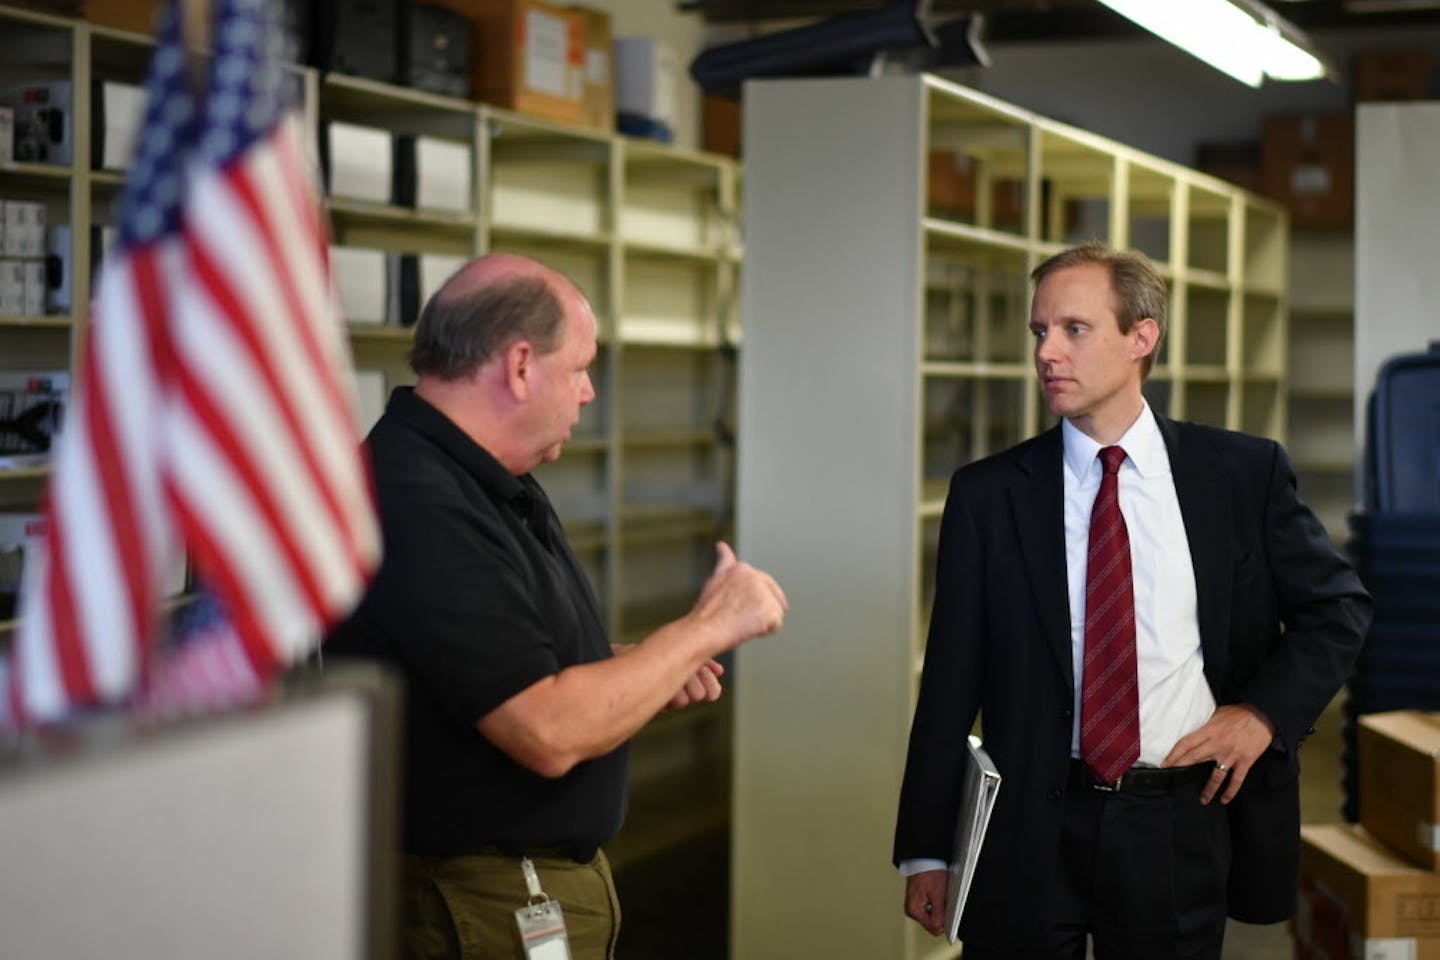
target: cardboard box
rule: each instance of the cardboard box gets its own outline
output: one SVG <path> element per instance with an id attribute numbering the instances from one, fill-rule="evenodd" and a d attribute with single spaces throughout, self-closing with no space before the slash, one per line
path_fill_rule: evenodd
<path id="1" fill-rule="evenodd" d="M 584 37 L 583 97 L 584 103 L 583 122 L 586 127 L 602 132 L 613 132 L 615 127 L 615 94 L 613 60 L 613 30 L 611 14 L 583 7 L 576 7 L 572 9 L 583 19 Z"/>
<path id="2" fill-rule="evenodd" d="M 1311 825 L 1302 827 L 1301 892 L 1299 908 L 1292 924 L 1296 960 L 1440 960 L 1440 876 L 1405 863 L 1358 825 Z"/>
<path id="3" fill-rule="evenodd" d="M 585 115 L 583 72 L 585 56 L 584 17 L 578 12 L 538 0 L 441 0 L 441 4 L 473 20 L 472 94 L 480 100 L 531 115 L 568 123 L 581 124 Z"/>
<path id="4" fill-rule="evenodd" d="M 1265 120 L 1262 142 L 1263 192 L 1288 208 L 1294 225 L 1314 227 L 1347 227 L 1353 223 L 1354 187 L 1354 119 L 1352 113 L 1271 116 Z"/>
<path id="5" fill-rule="evenodd" d="M 159 4 L 158 0 L 86 0 L 83 6 L 85 19 L 93 23 L 148 35 L 154 33 L 155 17 Z"/>
<path id="6" fill-rule="evenodd" d="M 1355 101 L 1396 101 L 1427 100 L 1432 98 L 1433 57 L 1429 51 L 1422 49 L 1375 51 L 1357 54 L 1353 61 L 1352 93 Z"/>
<path id="7" fill-rule="evenodd" d="M 743 146 L 742 139 L 742 104 L 737 100 L 706 93 L 702 99 L 702 148 L 708 151 L 725 154 L 738 158 L 742 155 Z"/>
<path id="8" fill-rule="evenodd" d="M 976 214 L 976 165 L 974 159 L 968 155 L 944 150 L 931 150 L 928 155 L 927 212 L 931 215 L 952 219 L 973 222 Z"/>
<path id="9" fill-rule="evenodd" d="M 1440 870 L 1440 713 L 1402 711 L 1361 716 L 1359 720 L 1358 747 L 1360 775 L 1359 799 L 1362 825 L 1403 857 L 1427 870 Z"/>

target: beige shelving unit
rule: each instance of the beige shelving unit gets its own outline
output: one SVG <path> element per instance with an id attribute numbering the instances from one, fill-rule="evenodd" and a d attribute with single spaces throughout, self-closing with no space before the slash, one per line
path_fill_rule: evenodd
<path id="1" fill-rule="evenodd" d="M 471 207 L 462 211 L 429 210 L 333 198 L 328 207 L 336 244 L 400 253 L 466 257 L 498 249 L 530 254 L 568 273 L 590 297 L 599 323 L 601 350 L 592 371 L 599 398 L 587 408 L 562 459 L 538 471 L 596 588 L 613 639 L 632 640 L 688 609 L 713 564 L 713 540 L 732 531 L 735 361 L 739 324 L 736 291 L 740 259 L 737 168 L 732 159 L 548 122 L 485 105 L 366 80 L 295 68 L 311 117 L 459 144 L 472 155 Z M 641 735 L 634 750 L 633 813 L 613 848 L 617 865 L 670 845 L 728 818 L 729 707 L 725 700 L 663 719 Z M 88 159 L 91 78 L 143 83 L 151 38 L 0 6 L 0 82 L 67 78 L 73 83 L 73 155 Z M 44 200 L 51 223 L 72 225 L 71 263 L 89 263 L 89 225 L 107 223 L 124 174 L 68 165 L 14 164 L 0 167 L 0 197 Z M 0 368 L 72 370 L 83 323 L 83 309 L 68 316 L 0 317 Z M 350 341 L 358 370 L 380 372 L 387 389 L 413 380 L 405 359 L 412 333 L 402 326 L 350 324 Z M 0 509 L 33 509 L 40 499 L 46 470 L 0 471 Z M 90 277 L 76 270 L 74 303 L 88 303 Z"/>
<path id="2" fill-rule="evenodd" d="M 742 298 L 747 338 L 740 371 L 739 547 L 746 558 L 777 575 L 792 608 L 781 636 L 742 648 L 737 663 L 731 950 L 736 957 L 847 956 L 914 958 L 956 955 L 902 916 L 902 882 L 889 863 L 898 791 L 933 586 L 935 546 L 948 477 L 962 464 L 1011 445 L 1049 426 L 1030 361 L 1028 272 L 1047 255 L 1090 237 L 1146 251 L 1171 285 L 1171 329 L 1146 394 L 1166 414 L 1282 438 L 1285 428 L 1287 219 L 1275 205 L 1209 177 L 932 77 L 753 82 L 746 90 L 746 265 Z M 927 209 L 928 156 L 950 150 L 973 173 L 973 203 L 944 211 Z"/>
<path id="3" fill-rule="evenodd" d="M 1359 499 L 1356 488 L 1356 442 L 1354 424 L 1355 318 L 1355 246 L 1352 232 L 1292 229 L 1290 253 L 1290 319 L 1292 335 L 1288 343 L 1288 450 L 1296 471 L 1301 496 L 1313 507 L 1336 543 L 1343 546 L 1348 536 L 1347 517 Z"/>

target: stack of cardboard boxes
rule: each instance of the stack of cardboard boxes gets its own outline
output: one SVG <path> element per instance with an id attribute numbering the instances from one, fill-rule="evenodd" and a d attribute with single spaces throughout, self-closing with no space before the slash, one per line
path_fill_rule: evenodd
<path id="1" fill-rule="evenodd" d="M 407 50 L 397 50 L 382 62 L 372 57 L 374 43 L 404 43 L 403 29 L 393 37 L 372 37 L 374 24 L 413 24 L 419 14 L 438 40 L 469 23 L 468 46 L 452 35 L 454 56 L 444 59 L 442 72 L 469 63 L 463 87 L 435 91 L 477 99 L 530 115 L 608 133 L 615 129 L 618 62 L 611 15 L 603 11 L 546 0 L 437 0 L 433 3 L 398 2 L 394 0 L 345 0 L 320 15 L 290 17 L 292 27 L 316 35 L 296 37 L 303 59 L 323 69 L 354 72 L 389 82 L 410 83 L 413 78 L 402 68 Z M 89 0 L 85 17 L 98 24 L 149 34 L 158 0 Z M 652 38 L 639 38 L 665 67 L 643 78 L 637 89 L 658 102 L 680 78 L 667 47 Z M 374 64 L 364 72 L 346 68 L 349 59 L 333 47 L 357 41 L 363 37 L 368 48 L 350 52 Z M 653 119 L 673 126 L 673 107 Z M 354 19 L 356 30 L 339 29 Z M 292 2 L 287 6 L 302 10 L 306 5 Z"/>
<path id="2" fill-rule="evenodd" d="M 1440 960 L 1440 714 L 1403 711 L 1363 716 L 1359 722 L 1360 824 L 1303 827 L 1300 903 L 1294 923 L 1295 960 Z"/>
<path id="3" fill-rule="evenodd" d="M 1354 110 L 1339 112 L 1282 114 L 1265 118 L 1260 142 L 1249 140 L 1200 143 L 1195 161 L 1198 168 L 1275 199 L 1288 209 L 1294 227 L 1344 230 L 1352 225 L 1354 214 Z M 1427 50 L 1408 49 L 1367 51 L 1356 55 L 1350 66 L 1349 86 L 1354 103 L 1429 100 L 1434 95 L 1433 58 Z"/>

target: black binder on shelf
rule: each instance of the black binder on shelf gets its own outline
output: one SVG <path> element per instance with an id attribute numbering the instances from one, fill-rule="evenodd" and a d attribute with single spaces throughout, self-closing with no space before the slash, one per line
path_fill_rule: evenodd
<path id="1" fill-rule="evenodd" d="M 956 943 L 966 900 L 1000 784 L 1001 775 L 978 738 L 972 735 L 968 739 L 969 755 L 957 818 L 953 851 L 949 868 L 945 901 L 946 909 L 945 926 L 949 943 Z"/>

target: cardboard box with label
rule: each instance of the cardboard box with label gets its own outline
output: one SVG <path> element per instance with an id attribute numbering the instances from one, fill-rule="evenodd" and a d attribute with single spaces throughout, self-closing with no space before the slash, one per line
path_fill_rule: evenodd
<path id="1" fill-rule="evenodd" d="M 1352 93 L 1355 100 L 1361 102 L 1380 102 L 1427 100 L 1432 98 L 1433 82 L 1433 56 L 1428 50 L 1420 49 L 1375 51 L 1356 54 L 1353 63 Z"/>
<path id="2" fill-rule="evenodd" d="M 1359 825 L 1310 825 L 1302 827 L 1301 901 L 1292 925 L 1296 960 L 1440 960 L 1440 875 L 1422 870 L 1402 860 Z"/>
<path id="3" fill-rule="evenodd" d="M 608 133 L 615 130 L 615 96 L 613 58 L 613 35 L 612 18 L 608 13 L 583 7 L 573 7 L 583 20 L 584 30 L 584 59 L 583 78 L 584 104 L 584 125 L 592 129 Z"/>
<path id="4" fill-rule="evenodd" d="M 582 13 L 539 0 L 441 0 L 441 4 L 469 18 L 473 23 L 472 95 L 485 102 L 542 118 L 579 124 L 585 117 L 585 94 L 583 80 L 585 53 L 585 21 Z"/>
<path id="5" fill-rule="evenodd" d="M 928 153 L 927 213 L 932 216 L 973 222 L 976 212 L 976 185 L 977 163 L 970 155 L 948 150 L 933 150 Z"/>
<path id="6" fill-rule="evenodd" d="M 1354 199 L 1354 119 L 1352 113 L 1271 116 L 1265 120 L 1262 141 L 1262 182 L 1265 193 L 1289 209 L 1293 225 L 1316 227 L 1344 227 L 1352 224 Z"/>
<path id="7" fill-rule="evenodd" d="M 712 94 L 705 94 L 702 98 L 702 146 L 704 150 L 739 158 L 742 153 L 743 110 L 740 101 Z"/>
<path id="8" fill-rule="evenodd" d="M 1410 862 L 1432 871 L 1440 870 L 1440 713 L 1401 711 L 1360 716 L 1358 727 L 1361 823 L 1373 834 Z"/>
<path id="9" fill-rule="evenodd" d="M 159 5 L 158 0 L 86 0 L 84 7 L 85 20 L 101 25 L 148 35 L 154 32 L 156 16 Z"/>

